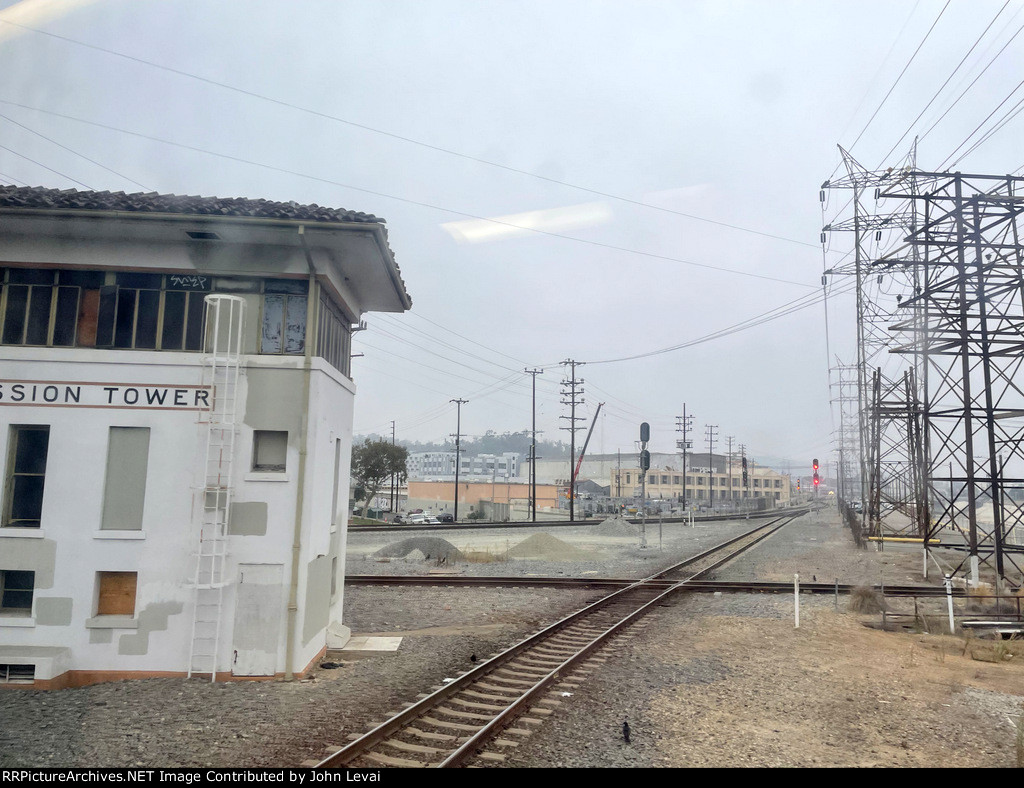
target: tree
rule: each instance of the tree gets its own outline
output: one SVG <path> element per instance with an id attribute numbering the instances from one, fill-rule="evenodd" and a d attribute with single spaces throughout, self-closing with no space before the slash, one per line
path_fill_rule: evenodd
<path id="1" fill-rule="evenodd" d="M 366 500 L 363 509 L 363 517 L 367 516 L 370 504 L 373 499 L 392 475 L 398 477 L 399 483 L 404 483 L 406 476 L 407 449 L 382 440 L 373 441 L 366 439 L 363 444 L 354 446 L 352 452 L 351 472 L 352 480 L 357 491 L 361 488 Z"/>

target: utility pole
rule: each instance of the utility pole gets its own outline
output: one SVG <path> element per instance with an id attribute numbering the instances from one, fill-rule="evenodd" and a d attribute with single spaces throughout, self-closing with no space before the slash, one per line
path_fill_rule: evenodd
<path id="1" fill-rule="evenodd" d="M 582 366 L 584 362 L 577 362 L 573 360 L 565 360 L 560 365 L 569 367 L 569 378 L 562 380 L 562 396 L 561 403 L 570 406 L 570 415 L 558 417 L 569 421 L 569 426 L 559 428 L 570 431 L 570 446 L 571 454 L 569 470 L 570 474 L 568 496 L 569 494 L 569 505 L 570 521 L 574 521 L 575 475 L 575 466 L 576 462 L 575 449 L 575 431 L 582 428 L 576 426 L 576 422 L 584 419 L 575 415 L 576 407 L 584 402 L 582 385 L 585 381 L 576 378 L 576 366 Z"/>
<path id="2" fill-rule="evenodd" d="M 716 431 L 719 425 L 706 425 L 706 440 L 708 444 L 708 458 L 709 466 L 708 470 L 709 476 L 709 512 L 713 510 L 713 476 L 714 472 L 713 459 L 713 450 L 716 439 Z"/>
<path id="3" fill-rule="evenodd" d="M 728 447 L 727 462 L 728 477 L 727 498 L 731 508 L 733 495 L 732 486 L 732 470 L 733 458 L 732 447 L 735 436 L 727 436 Z"/>
<path id="4" fill-rule="evenodd" d="M 395 510 L 396 484 L 396 478 L 394 474 L 391 475 L 391 502 L 390 509 L 393 514 Z M 395 421 L 391 420 L 392 432 L 392 445 L 394 446 L 396 442 L 395 427 Z"/>
<path id="5" fill-rule="evenodd" d="M 531 521 L 536 523 L 536 437 L 537 433 L 536 426 L 536 376 L 544 371 L 540 369 L 524 369 L 524 373 L 532 375 L 532 438 L 530 460 L 530 491 L 531 513 Z"/>
<path id="6" fill-rule="evenodd" d="M 692 428 L 692 423 L 694 416 L 686 412 L 686 403 L 683 403 L 683 407 L 682 416 L 677 417 L 677 423 L 676 427 L 677 431 L 682 433 L 682 439 L 677 441 L 677 448 L 682 449 L 683 462 L 682 463 L 682 506 L 685 512 L 687 505 L 686 482 L 686 463 L 687 451 L 690 447 L 690 443 L 688 437 L 689 432 Z"/>
<path id="7" fill-rule="evenodd" d="M 458 488 L 460 461 L 461 416 L 461 405 L 468 403 L 468 400 L 458 399 L 453 399 L 449 401 L 457 405 L 457 432 L 454 434 L 456 449 L 455 480 L 454 501 L 454 511 L 453 518 L 455 522 L 458 522 L 458 501 L 459 495 Z"/>

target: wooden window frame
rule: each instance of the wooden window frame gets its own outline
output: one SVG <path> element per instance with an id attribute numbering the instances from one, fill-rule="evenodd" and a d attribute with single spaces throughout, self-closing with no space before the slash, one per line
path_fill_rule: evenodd
<path id="1" fill-rule="evenodd" d="M 24 477 L 41 477 L 43 481 L 43 496 L 45 496 L 46 465 L 48 461 L 49 443 L 49 425 L 27 425 L 11 424 L 9 430 L 9 443 L 7 455 L 7 468 L 4 486 L 4 505 L 2 522 L 0 526 L 12 528 L 40 528 L 42 524 L 42 497 L 40 503 L 39 520 L 13 520 L 16 479 Z M 21 433 L 30 431 L 46 432 L 47 441 L 47 458 L 44 463 L 42 472 L 17 472 L 18 439 Z"/>

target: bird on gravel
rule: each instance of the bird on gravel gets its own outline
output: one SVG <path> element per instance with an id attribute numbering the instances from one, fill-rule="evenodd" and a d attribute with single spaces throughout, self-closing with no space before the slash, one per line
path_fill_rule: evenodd
<path id="1" fill-rule="evenodd" d="M 630 735 L 631 729 L 627 719 L 623 721 L 622 730 L 623 738 L 626 743 L 630 743 Z"/>
<path id="2" fill-rule="evenodd" d="M 477 657 L 474 652 L 474 654 L 471 654 L 470 659 L 471 663 L 476 663 L 477 661 Z"/>

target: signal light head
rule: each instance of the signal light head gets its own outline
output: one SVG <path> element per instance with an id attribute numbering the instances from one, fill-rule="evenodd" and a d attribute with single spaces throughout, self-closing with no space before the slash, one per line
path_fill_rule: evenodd
<path id="1" fill-rule="evenodd" d="M 812 464 L 813 470 L 817 471 L 819 468 L 819 463 L 817 458 L 813 459 Z"/>

